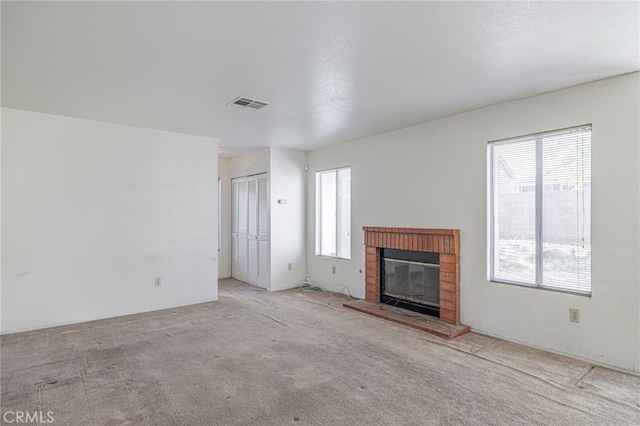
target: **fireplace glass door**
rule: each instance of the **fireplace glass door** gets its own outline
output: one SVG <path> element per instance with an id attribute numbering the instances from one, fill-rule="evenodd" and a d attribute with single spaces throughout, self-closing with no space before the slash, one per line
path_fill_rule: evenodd
<path id="1" fill-rule="evenodd" d="M 432 315 L 439 316 L 440 297 L 439 293 L 439 255 L 435 253 L 429 253 L 387 249 L 383 249 L 381 254 L 382 259 L 381 288 L 381 302 L 392 305 Z"/>
<path id="2" fill-rule="evenodd" d="M 391 259 L 385 259 L 385 295 L 414 302 L 435 306 L 439 306 L 439 265 L 427 264 L 422 263 Z"/>

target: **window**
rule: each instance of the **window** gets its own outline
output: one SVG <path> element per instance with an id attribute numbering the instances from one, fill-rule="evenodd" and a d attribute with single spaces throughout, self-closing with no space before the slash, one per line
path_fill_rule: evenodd
<path id="1" fill-rule="evenodd" d="M 316 172 L 316 255 L 350 259 L 350 187 L 351 179 L 349 167 Z"/>
<path id="2" fill-rule="evenodd" d="M 533 286 L 556 290 L 585 294 L 591 294 L 591 125 L 506 140 L 490 142 L 488 148 L 489 190 L 489 279 L 494 281 Z"/>

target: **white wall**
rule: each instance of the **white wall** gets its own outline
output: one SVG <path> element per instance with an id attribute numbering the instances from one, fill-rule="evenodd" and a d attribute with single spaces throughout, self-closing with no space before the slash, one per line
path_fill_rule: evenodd
<path id="1" fill-rule="evenodd" d="M 271 148 L 270 155 L 270 185 L 271 191 L 270 208 L 271 226 L 270 230 L 271 242 L 271 291 L 301 286 L 304 281 L 306 273 L 306 237 L 305 233 L 306 217 L 306 202 L 305 189 L 307 173 L 304 169 L 307 159 L 306 152 L 288 149 L 276 148 Z M 277 200 L 285 200 L 287 204 L 279 204 Z M 292 263 L 292 270 L 288 269 L 288 263 Z"/>
<path id="2" fill-rule="evenodd" d="M 229 168 L 231 179 L 241 177 L 263 173 L 268 173 L 270 168 L 270 148 L 265 148 L 245 154 L 230 159 Z"/>
<path id="3" fill-rule="evenodd" d="M 6 333 L 122 315 L 217 299 L 217 140 L 31 112 L 2 108 L 2 254 L 2 332 Z M 161 286 L 155 286 L 155 276 L 161 277 Z"/>
<path id="4" fill-rule="evenodd" d="M 343 284 L 359 297 L 364 297 L 364 267 L 363 226 L 457 228 L 461 229 L 461 321 L 476 331 L 631 371 L 640 372 L 640 141 L 639 73 L 635 73 L 526 99 L 507 103 L 315 151 L 309 153 L 307 256 L 308 273 L 314 281 L 340 291 Z M 486 149 L 488 141 L 578 125 L 592 123 L 592 222 L 592 297 L 588 297 L 487 282 L 487 180 Z M 352 166 L 352 261 L 337 261 L 314 256 L 314 171 L 344 165 Z M 581 309 L 580 324 L 569 322 L 569 308 Z M 332 265 L 337 266 L 337 274 L 331 275 Z"/>
<path id="5" fill-rule="evenodd" d="M 220 239 L 221 245 L 218 254 L 218 278 L 227 278 L 232 276 L 231 267 L 231 186 L 230 163 L 230 159 L 220 157 L 218 160 L 218 173 L 221 180 L 221 205 L 219 210 L 221 215 L 220 222 L 221 226 L 220 233 Z"/>

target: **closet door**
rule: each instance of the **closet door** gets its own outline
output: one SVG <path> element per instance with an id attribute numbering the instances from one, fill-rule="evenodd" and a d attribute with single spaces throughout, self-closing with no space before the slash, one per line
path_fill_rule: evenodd
<path id="1" fill-rule="evenodd" d="M 269 207 L 268 182 L 266 174 L 258 178 L 258 207 L 257 205 L 258 221 L 257 237 L 258 243 L 258 281 L 257 285 L 266 289 L 270 288 L 270 259 L 269 236 Z"/>
<path id="2" fill-rule="evenodd" d="M 247 247 L 248 203 L 248 182 L 246 177 L 232 180 L 232 277 L 241 281 L 247 282 L 247 253 L 248 255 Z"/>
<path id="3" fill-rule="evenodd" d="M 269 231 L 268 181 L 266 174 L 232 179 L 232 193 L 234 197 L 232 204 L 232 232 L 232 276 L 237 279 L 267 289 L 269 285 Z"/>
<path id="4" fill-rule="evenodd" d="M 248 227 L 247 240 L 248 251 L 247 260 L 248 264 L 247 269 L 247 278 L 246 282 L 253 285 L 258 285 L 258 247 L 257 228 L 258 214 L 257 210 L 258 198 L 258 188 L 257 181 L 253 176 L 248 179 L 248 220 L 247 229 Z"/>
<path id="5" fill-rule="evenodd" d="M 231 261 L 232 277 L 237 278 L 236 275 L 238 268 L 238 232 L 239 228 L 238 221 L 238 180 L 234 178 L 231 182 L 231 256 Z"/>

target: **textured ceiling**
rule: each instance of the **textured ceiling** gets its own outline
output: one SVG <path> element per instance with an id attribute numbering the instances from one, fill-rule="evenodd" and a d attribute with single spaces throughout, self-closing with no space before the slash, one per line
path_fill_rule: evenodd
<path id="1" fill-rule="evenodd" d="M 640 10 L 638 2 L 150 2 L 2 2 L 2 106 L 217 138 L 227 157 L 268 145 L 308 150 L 407 126 L 500 102 L 521 98 L 640 69 Z M 240 95 L 270 103 L 259 111 L 225 105 Z"/>

